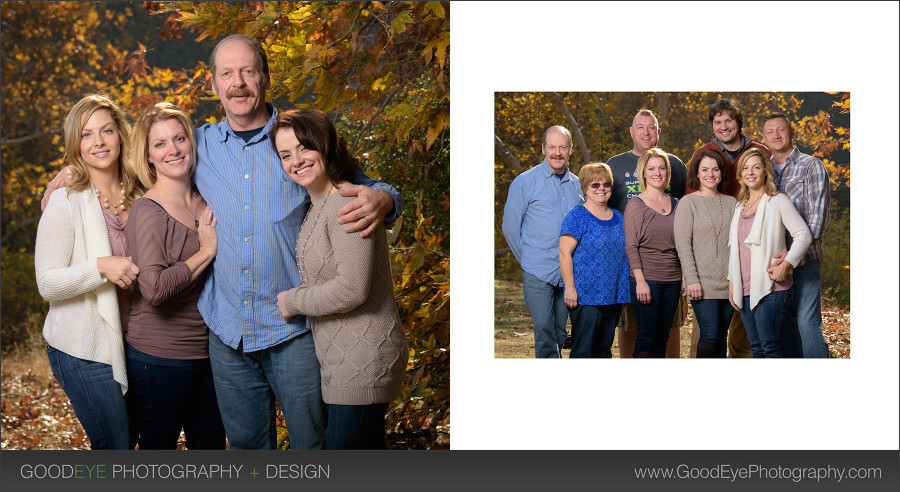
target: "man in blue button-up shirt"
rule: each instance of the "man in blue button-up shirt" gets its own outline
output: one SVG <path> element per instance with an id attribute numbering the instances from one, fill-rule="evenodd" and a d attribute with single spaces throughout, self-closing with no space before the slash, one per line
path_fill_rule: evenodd
<path id="1" fill-rule="evenodd" d="M 218 219 L 219 248 L 198 304 L 210 331 L 209 351 L 220 409 L 231 449 L 273 449 L 276 443 L 275 401 L 281 404 L 293 449 L 323 448 L 327 418 L 321 397 L 319 368 L 312 337 L 302 315 L 285 321 L 276 306 L 276 294 L 301 284 L 295 257 L 295 242 L 310 201 L 307 191 L 286 177 L 268 134 L 279 113 L 264 98 L 270 81 L 265 51 L 255 39 L 236 35 L 223 39 L 213 51 L 210 61 L 213 92 L 220 97 L 227 119 L 217 124 L 206 124 L 196 130 L 198 159 L 194 182 Z M 401 210 L 400 194 L 389 186 L 370 179 L 360 172 L 354 183 L 361 185 L 339 191 L 343 195 L 359 197 L 341 211 L 340 222 L 348 224 L 347 233 L 371 234 L 388 213 Z"/>
<path id="2" fill-rule="evenodd" d="M 505 206 L 502 229 L 508 244 L 523 270 L 523 288 L 526 307 L 533 320 L 536 358 L 559 358 L 566 335 L 567 308 L 564 302 L 564 285 L 561 277 L 558 253 L 560 232 L 564 217 L 572 208 L 583 203 L 584 199 L 578 178 L 567 169 L 568 161 L 573 152 L 571 133 L 563 126 L 553 126 L 546 130 L 543 137 L 542 151 L 545 156 L 544 162 L 516 177 L 511 184 Z"/>

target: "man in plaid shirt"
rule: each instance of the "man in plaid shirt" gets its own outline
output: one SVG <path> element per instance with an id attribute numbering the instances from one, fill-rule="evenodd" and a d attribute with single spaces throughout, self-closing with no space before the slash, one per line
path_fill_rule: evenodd
<path id="1" fill-rule="evenodd" d="M 808 358 L 829 358 L 829 350 L 822 333 L 822 321 L 820 301 L 821 287 L 821 260 L 823 256 L 823 234 L 828 222 L 830 208 L 831 186 L 828 171 L 820 159 L 801 152 L 793 143 L 794 131 L 785 113 L 771 113 L 764 119 L 763 130 L 765 144 L 770 149 L 776 176 L 775 183 L 778 190 L 786 194 L 807 223 L 813 237 L 813 241 L 802 260 L 794 267 L 793 276 L 794 300 L 792 310 L 802 341 L 803 357 Z"/>

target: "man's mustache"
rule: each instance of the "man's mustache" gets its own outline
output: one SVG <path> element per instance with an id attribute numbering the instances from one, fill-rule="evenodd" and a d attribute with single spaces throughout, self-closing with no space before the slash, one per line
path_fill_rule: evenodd
<path id="1" fill-rule="evenodd" d="M 234 97 L 250 97 L 256 95 L 252 91 L 245 89 L 232 89 L 226 93 L 226 97 L 230 99 Z"/>

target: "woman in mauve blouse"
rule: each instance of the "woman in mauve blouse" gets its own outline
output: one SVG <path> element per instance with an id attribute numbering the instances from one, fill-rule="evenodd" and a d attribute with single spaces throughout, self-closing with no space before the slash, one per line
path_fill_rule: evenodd
<path id="1" fill-rule="evenodd" d="M 644 191 L 629 201 L 624 214 L 624 227 L 627 255 L 631 271 L 631 294 L 638 331 L 633 354 L 635 358 L 657 357 L 663 359 L 666 355 L 666 346 L 679 300 L 684 290 L 680 266 L 674 240 L 674 214 L 678 200 L 665 192 L 670 180 L 671 170 L 667 155 L 660 149 L 655 147 L 645 151 L 638 161 L 636 172 L 640 186 Z"/>
<path id="2" fill-rule="evenodd" d="M 186 113 L 170 103 L 159 103 L 137 117 L 132 140 L 132 158 L 139 178 L 148 189 L 142 198 L 136 200 L 126 232 L 133 260 L 142 269 L 131 310 L 131 323 L 125 338 L 129 381 L 132 388 L 128 398 L 133 427 L 137 429 L 139 449 L 176 449 L 183 428 L 188 449 L 225 449 L 225 433 L 217 403 L 208 351 L 208 329 L 201 316 L 197 304 L 205 279 L 205 271 L 217 252 L 216 220 L 201 196 L 190 184 L 196 160 L 196 147 L 191 123 Z"/>

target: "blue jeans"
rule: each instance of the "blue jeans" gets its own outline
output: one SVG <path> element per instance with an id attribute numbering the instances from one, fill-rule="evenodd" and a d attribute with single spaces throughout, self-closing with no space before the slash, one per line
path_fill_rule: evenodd
<path id="1" fill-rule="evenodd" d="M 659 281 L 647 280 L 651 295 L 651 304 L 643 304 L 637 300 L 636 291 L 636 281 L 635 277 L 629 277 L 632 301 L 637 325 L 637 334 L 634 350 L 634 354 L 647 353 L 652 357 L 664 358 L 666 353 L 666 347 L 681 293 L 681 281 Z"/>
<path id="2" fill-rule="evenodd" d="M 715 357 L 726 358 L 727 336 L 728 330 L 734 311 L 728 299 L 706 299 L 696 300 L 692 299 L 691 303 L 700 333 L 697 345 L 700 347 L 713 350 Z"/>
<path id="3" fill-rule="evenodd" d="M 284 414 L 292 449 L 322 449 L 324 445 L 327 416 L 325 406 L 321 396 L 320 369 L 311 332 L 307 332 L 272 347 L 254 352 L 243 352 L 240 344 L 237 351 L 223 343 L 211 330 L 209 336 L 209 351 L 218 402 L 231 449 L 275 449 L 277 442 L 275 423 L 276 413 L 276 398 Z"/>
<path id="4" fill-rule="evenodd" d="M 754 358 L 783 358 L 784 346 L 783 336 L 785 329 L 785 325 L 790 322 L 790 307 L 793 294 L 791 289 L 782 291 L 774 291 L 763 297 L 751 311 L 750 306 L 750 296 L 744 296 L 740 314 L 747 333 L 751 349 Z"/>
<path id="5" fill-rule="evenodd" d="M 560 358 L 562 347 L 566 337 L 566 324 L 568 316 L 568 310 L 564 300 L 564 288 L 551 285 L 535 276 L 523 270 L 523 290 L 526 307 L 533 321 L 535 344 L 535 358 Z"/>
<path id="6" fill-rule="evenodd" d="M 91 443 L 91 449 L 134 449 L 131 441 L 126 398 L 122 393 L 120 384 L 113 379 L 112 367 L 108 364 L 76 358 L 54 348 L 48 345 L 47 350 L 51 371 L 69 399 L 75 412 Z"/>
<path id="7" fill-rule="evenodd" d="M 793 318 L 799 332 L 802 344 L 802 357 L 807 358 L 826 358 L 830 357 L 829 349 L 823 335 L 822 326 L 821 303 L 821 260 L 814 260 L 793 269 L 793 285 L 794 297 L 792 309 Z"/>
<path id="8" fill-rule="evenodd" d="M 611 347 L 613 342 L 617 323 L 622 310 L 622 304 L 602 305 L 580 305 L 569 311 L 572 322 L 572 342 L 570 358 L 612 358 Z"/>
<path id="9" fill-rule="evenodd" d="M 328 424 L 325 449 L 333 450 L 342 449 L 386 449 L 385 434 L 385 419 L 388 403 L 376 403 L 367 405 L 348 405 L 328 404 Z"/>
<path id="10" fill-rule="evenodd" d="M 225 432 L 217 403 L 212 373 L 209 359 L 189 360 L 176 360 L 154 357 L 126 346 L 129 387 L 127 398 L 132 425 L 139 435 L 138 443 L 141 450 L 156 449 L 175 450 L 180 433 L 184 428 L 187 449 L 225 449 Z"/>

